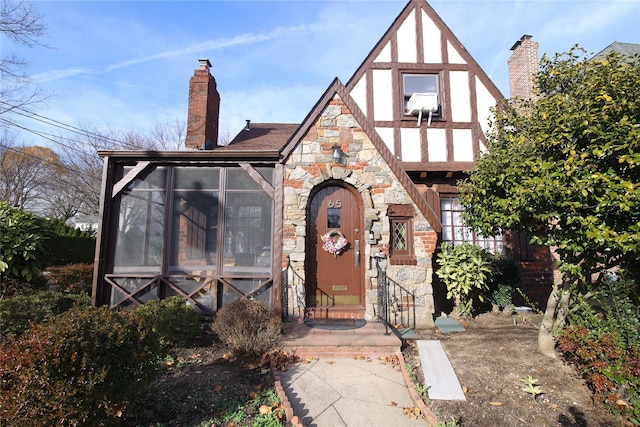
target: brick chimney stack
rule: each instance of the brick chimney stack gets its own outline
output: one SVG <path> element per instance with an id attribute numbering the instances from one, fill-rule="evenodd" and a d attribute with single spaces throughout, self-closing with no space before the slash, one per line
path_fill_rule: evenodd
<path id="1" fill-rule="evenodd" d="M 191 77 L 189 85 L 189 100 L 188 109 L 187 132 L 185 146 L 186 150 L 195 150 L 214 149 L 218 144 L 218 134 L 219 118 L 220 96 L 217 90 L 216 81 L 210 72 L 211 64 L 208 59 L 199 59 L 200 68 L 194 71 L 194 75 Z"/>
<path id="2" fill-rule="evenodd" d="M 511 47 L 512 55 L 508 60 L 510 91 L 510 97 L 525 100 L 531 99 L 533 96 L 535 77 L 539 69 L 538 50 L 539 46 L 537 42 L 531 40 L 532 35 L 524 35 Z"/>

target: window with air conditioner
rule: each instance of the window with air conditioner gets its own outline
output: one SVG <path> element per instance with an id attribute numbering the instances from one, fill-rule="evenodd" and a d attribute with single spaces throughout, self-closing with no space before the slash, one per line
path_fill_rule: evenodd
<path id="1" fill-rule="evenodd" d="M 421 114 L 426 116 L 430 114 L 435 117 L 440 117 L 440 99 L 438 74 L 411 74 L 407 73 L 402 75 L 403 92 L 404 96 L 403 105 L 403 115 L 406 117 L 415 117 Z"/>

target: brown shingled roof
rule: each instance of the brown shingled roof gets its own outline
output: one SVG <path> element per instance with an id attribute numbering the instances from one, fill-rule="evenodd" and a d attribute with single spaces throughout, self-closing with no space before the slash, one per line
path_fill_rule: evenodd
<path id="1" fill-rule="evenodd" d="M 299 124 L 261 123 L 250 123 L 249 130 L 244 129 L 238 133 L 228 145 L 216 148 L 215 150 L 241 150 L 262 151 L 281 150 L 286 144 L 299 126 Z"/>

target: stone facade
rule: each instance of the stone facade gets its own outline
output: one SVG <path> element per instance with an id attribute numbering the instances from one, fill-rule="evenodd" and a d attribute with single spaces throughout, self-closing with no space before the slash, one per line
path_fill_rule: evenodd
<path id="1" fill-rule="evenodd" d="M 432 259 L 437 237 L 432 227 L 420 211 L 340 97 L 336 94 L 292 152 L 286 163 L 284 186 L 283 256 L 289 260 L 292 268 L 289 274 L 295 274 L 299 280 L 290 279 L 288 314 L 299 317 L 304 311 L 304 293 L 306 221 L 308 200 L 313 189 L 327 180 L 341 181 L 355 188 L 361 196 L 364 209 L 365 232 L 372 231 L 374 239 L 367 239 L 363 249 L 365 263 L 366 317 L 372 319 L 377 311 L 376 268 L 371 257 L 379 253 L 389 256 L 390 226 L 387 210 L 388 205 L 411 205 L 415 213 L 412 222 L 415 265 L 395 265 L 386 261 L 387 278 L 415 294 L 416 322 L 417 327 L 433 326 L 433 316 L 434 310 L 432 280 L 433 272 Z M 331 155 L 334 144 L 340 145 L 343 155 L 340 163 L 335 163 Z"/>

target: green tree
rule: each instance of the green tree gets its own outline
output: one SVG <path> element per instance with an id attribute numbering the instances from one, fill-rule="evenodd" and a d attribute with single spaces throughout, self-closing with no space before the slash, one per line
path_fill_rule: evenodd
<path id="1" fill-rule="evenodd" d="M 553 248 L 559 257 L 559 268 L 563 275 L 563 283 L 554 285 L 547 307 L 540 335 L 540 350 L 546 354 L 552 354 L 553 344 L 550 333 L 553 327 L 562 325 L 573 292 L 586 293 L 599 284 L 604 270 L 614 268 L 626 270 L 637 282 L 639 270 L 637 260 L 640 253 L 640 167 L 640 58 L 612 54 L 600 59 L 589 59 L 581 48 L 575 47 L 566 53 L 556 54 L 553 58 L 543 57 L 537 77 L 538 92 L 533 100 L 508 103 L 496 111 L 494 132 L 488 137 L 488 152 L 479 159 L 468 180 L 461 187 L 466 222 L 482 234 L 491 235 L 504 230 L 524 231 L 530 234 L 534 242 Z"/>

